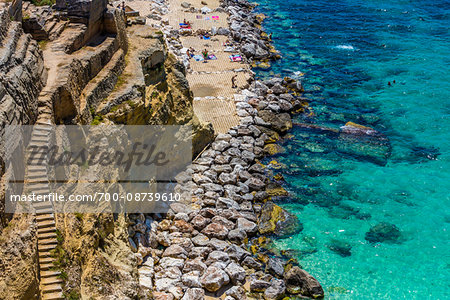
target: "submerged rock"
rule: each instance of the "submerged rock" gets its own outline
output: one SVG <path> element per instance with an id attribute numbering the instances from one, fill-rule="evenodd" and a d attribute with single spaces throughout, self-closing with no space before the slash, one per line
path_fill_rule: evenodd
<path id="1" fill-rule="evenodd" d="M 376 225 L 370 228 L 369 232 L 366 233 L 365 238 L 368 241 L 372 243 L 387 242 L 394 243 L 398 243 L 400 239 L 401 235 L 401 233 L 399 229 L 393 224 L 392 224 L 385 222 L 381 222 Z"/>
<path id="2" fill-rule="evenodd" d="M 375 163 L 382 165 L 385 165 L 391 154 L 391 147 L 388 137 L 372 128 L 363 126 L 352 122 L 347 122 L 344 127 L 342 125 L 336 145 L 336 149 L 341 152 L 361 158 L 369 159 Z"/>
<path id="3" fill-rule="evenodd" d="M 273 234 L 279 237 L 283 237 L 295 234 L 303 230 L 303 226 L 295 215 L 294 215 L 277 205 L 272 202 L 267 201 L 262 208 L 261 214 L 258 221 L 259 231 L 262 234 Z"/>
<path id="4" fill-rule="evenodd" d="M 420 161 L 425 159 L 428 160 L 437 160 L 438 156 L 441 154 L 438 148 L 432 147 L 428 147 L 430 148 L 424 147 L 416 146 L 411 149 L 412 150 L 412 154 Z"/>
<path id="5" fill-rule="evenodd" d="M 264 149 L 264 152 L 271 156 L 278 154 L 284 153 L 285 151 L 285 149 L 280 145 L 272 143 L 265 145 L 263 151 Z"/>
<path id="6" fill-rule="evenodd" d="M 352 248 L 350 244 L 341 240 L 333 239 L 333 241 L 332 239 L 328 245 L 328 248 L 332 251 L 342 256 L 342 257 L 346 257 L 351 255 L 351 248 Z"/>

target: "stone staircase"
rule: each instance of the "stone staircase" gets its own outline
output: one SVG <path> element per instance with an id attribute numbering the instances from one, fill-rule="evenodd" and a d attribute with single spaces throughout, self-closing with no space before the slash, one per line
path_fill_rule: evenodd
<path id="1" fill-rule="evenodd" d="M 40 281 L 41 298 L 44 300 L 57 299 L 64 299 L 62 288 L 61 272 L 56 270 L 54 262 L 55 258 L 52 252 L 58 245 L 53 204 L 47 200 L 42 202 L 34 202 L 33 207 L 35 211 L 35 219 L 37 224 L 38 252 L 38 258 Z M 49 186 L 47 168 L 45 165 L 39 164 L 37 158 L 29 161 L 26 174 L 26 191 L 33 192 L 37 195 L 45 195 L 51 192 Z M 46 113 L 40 113 L 39 119 L 33 129 L 30 143 L 27 150 L 29 156 L 32 147 L 41 147 L 49 144 L 50 140 L 50 133 L 52 129 L 52 125 L 51 120 Z"/>

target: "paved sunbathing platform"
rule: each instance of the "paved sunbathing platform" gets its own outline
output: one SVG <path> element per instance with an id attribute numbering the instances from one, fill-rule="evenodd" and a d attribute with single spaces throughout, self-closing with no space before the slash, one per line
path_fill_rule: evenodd
<path id="1" fill-rule="evenodd" d="M 233 72 L 225 72 L 218 74 L 187 74 L 187 78 L 194 95 L 194 98 L 199 97 L 205 97 L 209 96 L 214 97 L 223 97 L 229 99 L 233 99 L 234 94 L 237 92 L 237 89 L 233 89 L 231 85 L 231 79 L 234 74 L 237 74 L 236 82 L 239 88 L 243 88 L 248 85 L 247 81 L 250 76 L 248 73 L 240 72 L 237 73 Z"/>
<path id="2" fill-rule="evenodd" d="M 193 104 L 195 114 L 203 121 L 212 123 L 215 133 L 226 133 L 230 128 L 239 124 L 239 118 L 236 114 L 236 110 L 234 100 L 203 99 L 199 100 L 195 100 Z"/>

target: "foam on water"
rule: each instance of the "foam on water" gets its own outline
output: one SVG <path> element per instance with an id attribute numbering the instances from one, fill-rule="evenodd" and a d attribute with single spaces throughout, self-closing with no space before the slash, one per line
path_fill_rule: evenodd
<path id="1" fill-rule="evenodd" d="M 353 51 L 356 49 L 351 45 L 338 45 L 334 47 L 338 49 L 345 50 Z"/>
<path id="2" fill-rule="evenodd" d="M 289 153 L 275 158 L 289 167 L 282 172 L 292 197 L 281 205 L 297 214 L 305 228 L 300 234 L 275 242 L 279 248 L 294 250 L 302 266 L 318 278 L 323 285 L 329 299 L 450 299 L 450 238 L 448 226 L 450 222 L 450 62 L 450 38 L 448 25 L 450 21 L 450 7 L 446 0 L 428 1 L 391 1 L 381 3 L 375 0 L 312 1 L 290 0 L 281 3 L 274 0 L 259 0 L 259 10 L 269 16 L 263 27 L 272 33 L 276 48 L 282 52 L 283 59 L 273 64 L 271 70 L 257 72 L 262 77 L 275 74 L 302 76 L 307 96 L 315 114 L 314 121 L 319 125 L 337 128 L 349 121 L 372 127 L 386 135 L 391 143 L 391 155 L 386 164 L 381 165 L 360 157 L 338 153 L 334 147 L 335 140 L 321 134 L 315 134 L 294 128 L 294 140 L 283 142 Z M 396 225 L 401 231 L 401 240 L 397 243 L 372 244 L 365 240 L 365 233 L 378 222 L 388 222 Z M 351 256 L 342 256 L 329 248 L 334 239 L 351 245 Z"/>

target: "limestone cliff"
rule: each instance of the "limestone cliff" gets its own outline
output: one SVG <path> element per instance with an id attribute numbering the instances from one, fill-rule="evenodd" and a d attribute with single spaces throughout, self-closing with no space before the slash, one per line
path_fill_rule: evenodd
<path id="1" fill-rule="evenodd" d="M 211 125 L 200 122 L 194 113 L 192 104 L 193 96 L 186 78 L 186 71 L 184 65 L 177 61 L 175 57 L 167 53 L 165 44 L 159 32 L 149 30 L 149 27 L 136 25 L 128 30 L 130 43 L 128 52 L 125 59 L 126 65 L 111 94 L 98 103 L 92 102 L 90 110 L 96 113 L 92 116 L 84 116 L 84 122 L 90 122 L 94 117 L 94 124 L 106 119 L 118 124 L 139 125 L 165 124 L 170 125 L 191 125 L 193 130 L 192 142 L 194 155 L 198 153 L 213 139 L 214 133 Z"/>
<path id="2" fill-rule="evenodd" d="M 36 41 L 32 40 L 30 35 L 24 33 L 20 23 L 22 16 L 21 7 L 22 1 L 16 1 L 0 2 L 0 137 L 4 136 L 6 126 L 11 125 L 31 124 L 35 122 L 38 111 L 38 96 L 46 80 L 46 73 L 43 62 L 43 56 Z M 37 297 L 39 283 L 37 277 L 36 235 L 32 216 L 24 214 L 15 215 L 5 214 L 4 207 L 4 185 L 7 180 L 14 178 L 15 171 L 11 168 L 5 170 L 6 155 L 2 150 L 0 154 L 1 168 L 0 173 L 1 179 L 0 184 L 1 188 L 0 195 L 0 299 L 32 299 Z M 19 144 L 11 145 L 3 145 L 17 149 L 24 146 Z"/>

